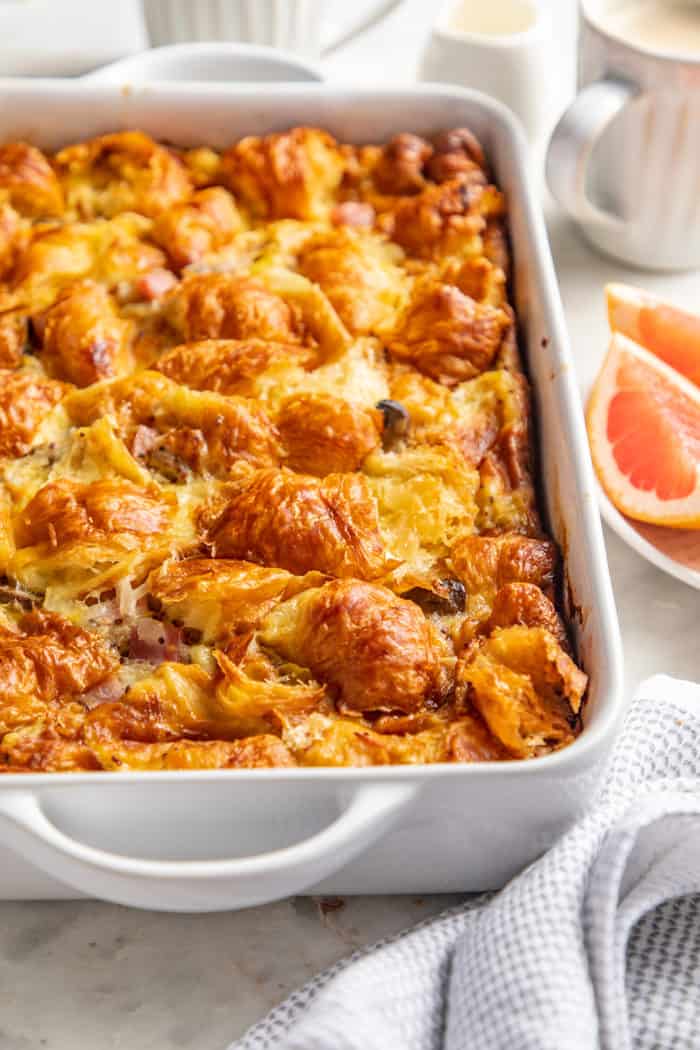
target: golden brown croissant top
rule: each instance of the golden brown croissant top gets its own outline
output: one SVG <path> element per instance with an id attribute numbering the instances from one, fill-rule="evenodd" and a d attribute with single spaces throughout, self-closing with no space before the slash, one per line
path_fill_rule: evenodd
<path id="1" fill-rule="evenodd" d="M 503 761 L 536 757 L 567 744 L 578 734 L 586 684 L 559 610 L 559 553 L 541 528 L 535 496 L 528 387 L 519 359 L 509 280 L 505 198 L 493 184 L 482 149 L 468 128 L 449 129 L 428 139 L 406 132 L 384 144 L 346 145 L 319 128 L 296 128 L 238 141 L 222 152 L 161 145 L 139 130 L 104 135 L 48 154 L 23 141 L 0 145 L 0 771 L 169 769 Z"/>

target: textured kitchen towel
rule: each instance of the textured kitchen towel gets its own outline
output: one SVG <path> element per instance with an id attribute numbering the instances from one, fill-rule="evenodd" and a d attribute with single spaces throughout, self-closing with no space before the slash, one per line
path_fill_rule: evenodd
<path id="1" fill-rule="evenodd" d="M 344 960 L 300 989 L 229 1049 L 237 1050 L 612 1050 L 696 1050 L 700 1047 L 700 895 L 700 846 L 700 686 L 658 675 L 642 684 L 632 705 L 595 807 L 546 854 L 496 895 L 481 896 L 414 929 Z"/>

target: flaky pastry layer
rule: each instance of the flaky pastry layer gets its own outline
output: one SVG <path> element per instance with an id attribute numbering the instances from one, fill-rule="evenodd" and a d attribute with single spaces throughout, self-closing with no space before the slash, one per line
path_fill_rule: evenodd
<path id="1" fill-rule="evenodd" d="M 138 130 L 107 135 L 46 155 L 28 142 L 0 146 L 0 766 L 1 772 L 363 765 L 527 759 L 567 745 L 578 732 L 586 685 L 557 607 L 558 551 L 542 530 L 534 494 L 528 385 L 520 365 L 510 287 L 505 205 L 478 142 L 466 128 L 447 130 L 429 140 L 402 133 L 383 145 L 350 146 L 313 127 L 234 142 L 226 151 L 168 148 Z"/>

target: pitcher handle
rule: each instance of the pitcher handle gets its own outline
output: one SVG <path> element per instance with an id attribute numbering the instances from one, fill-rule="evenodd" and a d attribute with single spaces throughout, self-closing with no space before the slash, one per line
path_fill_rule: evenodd
<path id="1" fill-rule="evenodd" d="M 571 218 L 585 224 L 593 223 L 610 227 L 619 225 L 622 219 L 592 203 L 586 192 L 587 175 L 591 157 L 596 144 L 605 130 L 630 101 L 637 97 L 640 91 L 638 85 L 621 79 L 609 78 L 592 83 L 582 89 L 556 125 L 548 147 L 545 166 L 547 183 L 552 194 L 558 203 Z"/>

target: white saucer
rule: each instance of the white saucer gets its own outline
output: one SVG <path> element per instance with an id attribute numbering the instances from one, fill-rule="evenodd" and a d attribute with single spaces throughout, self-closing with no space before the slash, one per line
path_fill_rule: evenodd
<path id="1" fill-rule="evenodd" d="M 599 503 L 603 519 L 624 542 L 656 567 L 700 591 L 700 530 L 683 530 L 657 526 L 634 521 L 621 514 L 613 505 L 600 487 L 599 490 Z"/>

